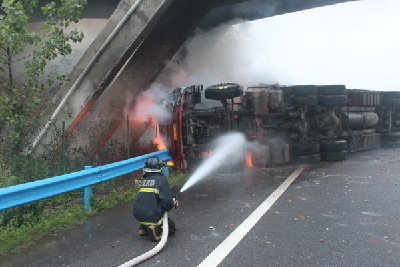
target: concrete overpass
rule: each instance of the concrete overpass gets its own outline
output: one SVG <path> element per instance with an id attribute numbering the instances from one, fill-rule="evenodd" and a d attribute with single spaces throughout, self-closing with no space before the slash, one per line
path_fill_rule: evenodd
<path id="1" fill-rule="evenodd" d="M 36 137 L 33 144 L 33 151 L 40 152 L 42 145 L 48 141 L 51 135 L 51 122 L 66 121 L 69 147 L 79 149 L 85 158 L 105 154 L 116 160 L 122 159 L 127 153 L 120 152 L 126 148 L 125 130 L 126 126 L 124 110 L 128 93 L 135 97 L 141 92 L 147 89 L 165 67 L 168 62 L 197 27 L 208 30 L 220 24 L 237 19 L 253 20 L 316 7 L 351 1 L 351 0 L 203 0 L 124 0 L 119 3 L 103 29 L 86 51 L 72 72 L 71 82 L 62 88 L 53 99 L 44 117 L 42 130 Z M 87 16 L 93 16 L 97 12 L 88 12 L 96 9 L 97 1 L 89 2 Z M 139 135 L 133 131 L 130 142 L 130 146 L 135 146 L 134 140 Z"/>

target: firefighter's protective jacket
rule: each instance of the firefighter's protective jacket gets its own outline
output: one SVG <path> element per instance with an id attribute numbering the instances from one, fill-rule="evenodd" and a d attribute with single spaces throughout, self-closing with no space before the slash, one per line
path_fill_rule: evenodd
<path id="1" fill-rule="evenodd" d="M 173 197 L 169 184 L 165 177 L 159 172 L 149 172 L 143 175 L 143 179 L 139 193 L 137 197 L 133 212 L 136 219 L 143 224 L 157 224 L 161 223 L 161 220 L 165 211 L 171 210 L 174 206 Z"/>

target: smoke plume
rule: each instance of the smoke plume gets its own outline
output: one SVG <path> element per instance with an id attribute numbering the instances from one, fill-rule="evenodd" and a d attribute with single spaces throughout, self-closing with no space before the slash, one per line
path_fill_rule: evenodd
<path id="1" fill-rule="evenodd" d="M 171 118 L 170 112 L 167 108 L 162 105 L 162 101 L 167 98 L 167 90 L 160 84 L 155 83 L 147 90 L 139 94 L 135 99 L 133 95 L 128 94 L 126 97 L 126 104 L 124 110 L 124 114 L 129 115 L 131 121 L 140 122 L 144 122 L 150 119 L 156 118 L 158 123 L 163 122 Z"/>
<path id="2" fill-rule="evenodd" d="M 177 54 L 159 79 L 163 83 L 170 88 L 195 84 L 210 85 L 223 82 L 237 82 L 246 87 L 262 83 L 287 85 L 302 84 L 345 84 L 349 89 L 400 90 L 397 71 L 400 67 L 400 38 L 397 33 L 397 27 L 400 23 L 400 2 L 395 0 L 364 0 L 333 5 L 281 15 L 250 22 L 236 21 L 232 24 L 226 24 L 206 32 L 198 30 L 193 38 L 187 41 L 183 49 Z"/>

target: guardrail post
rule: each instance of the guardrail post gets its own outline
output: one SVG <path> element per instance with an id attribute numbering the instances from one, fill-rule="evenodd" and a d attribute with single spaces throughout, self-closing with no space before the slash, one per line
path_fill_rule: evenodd
<path id="1" fill-rule="evenodd" d="M 87 211 L 89 211 L 91 208 L 92 188 L 92 186 L 88 186 L 84 187 L 84 209 Z M 84 166 L 85 171 L 87 169 L 89 169 L 93 167 L 91 166 Z"/>

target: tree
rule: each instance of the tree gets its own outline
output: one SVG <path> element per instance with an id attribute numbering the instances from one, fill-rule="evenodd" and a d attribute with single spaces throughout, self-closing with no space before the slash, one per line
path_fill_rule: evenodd
<path id="1" fill-rule="evenodd" d="M 73 22 L 78 22 L 83 16 L 82 11 L 88 0 L 65 0 L 47 1 L 43 4 L 38 0 L 3 0 L 0 13 L 0 70 L 3 74 L 0 87 L 0 133 L 5 145 L 11 145 L 20 153 L 26 145 L 29 136 L 38 121 L 37 113 L 41 104 L 40 96 L 46 85 L 52 86 L 55 82 L 63 84 L 69 78 L 65 75 L 59 75 L 52 76 L 45 72 L 48 62 L 60 55 L 69 55 L 72 51 L 70 42 L 80 42 L 83 38 L 83 33 L 77 29 L 68 31 L 68 27 Z M 39 30 L 34 31 L 29 28 L 29 22 L 33 12 L 42 11 L 44 18 L 44 22 Z M 15 76 L 14 63 L 24 60 L 24 73 L 19 77 Z M 32 47 L 30 55 L 22 56 L 28 47 Z"/>

